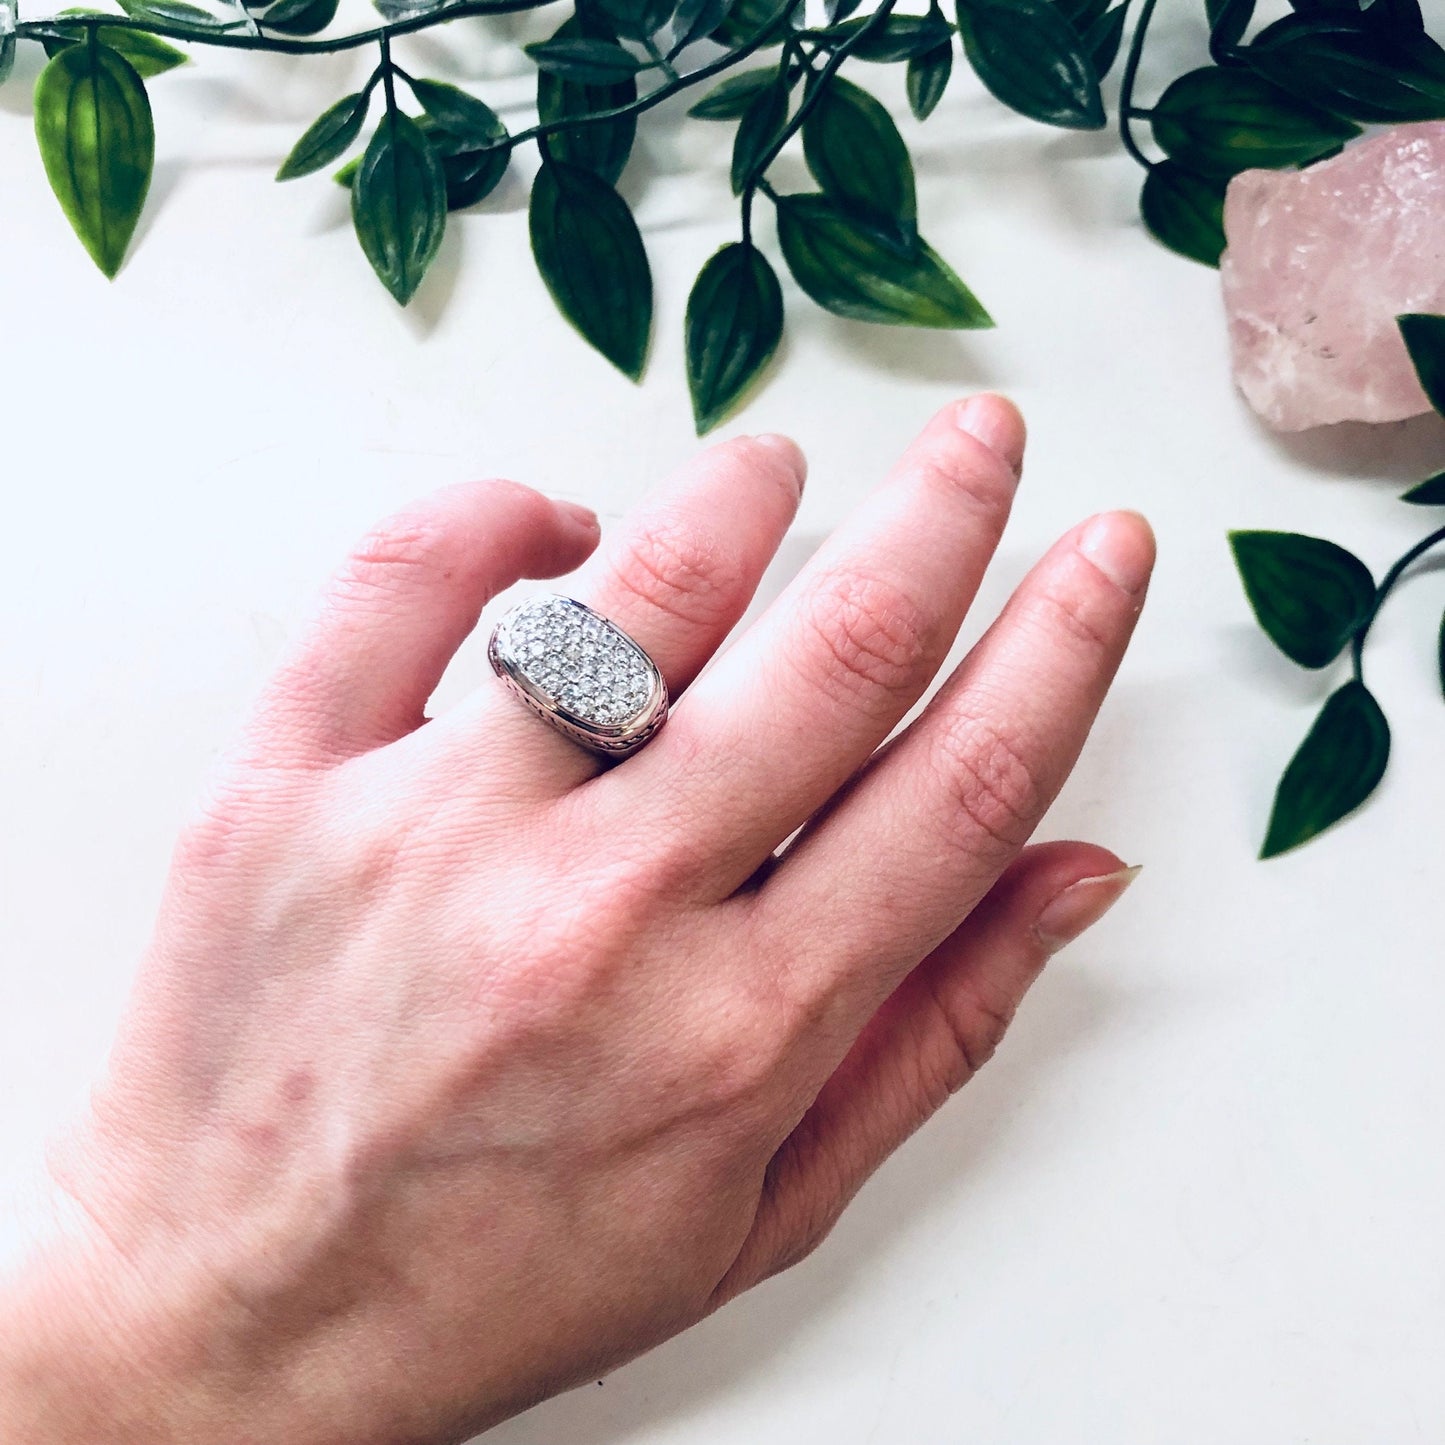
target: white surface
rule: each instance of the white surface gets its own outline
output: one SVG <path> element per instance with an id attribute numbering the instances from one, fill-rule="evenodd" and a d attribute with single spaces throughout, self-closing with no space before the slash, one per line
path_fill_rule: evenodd
<path id="1" fill-rule="evenodd" d="M 915 144 L 924 229 L 997 315 L 996 333 L 961 337 L 868 329 L 819 314 L 786 281 L 790 339 L 773 381 L 733 429 L 791 431 L 813 458 L 811 486 L 783 566 L 793 568 L 937 404 L 984 384 L 1013 393 L 1033 427 L 1028 474 L 979 619 L 1056 533 L 1094 508 L 1137 505 L 1160 532 L 1161 570 L 1137 642 L 1082 765 L 1043 833 L 1097 838 L 1146 870 L 1116 914 L 1051 968 L 992 1067 L 887 1167 L 815 1258 L 644 1361 L 496 1431 L 504 1445 L 908 1445 L 976 1439 L 999 1445 L 1439 1442 L 1445 1429 L 1445 1151 L 1440 948 L 1441 702 L 1430 671 L 1441 579 L 1417 579 L 1384 613 L 1368 663 L 1395 730 L 1396 753 L 1379 800 L 1330 839 L 1268 866 L 1253 861 L 1275 779 L 1329 684 L 1293 671 L 1253 631 L 1223 541 L 1229 526 L 1279 526 L 1331 534 L 1382 568 L 1428 524 L 1392 494 L 1445 452 L 1445 428 L 1416 423 L 1370 438 L 1348 431 L 1284 446 L 1259 431 L 1230 391 L 1214 275 L 1154 247 L 1134 218 L 1138 176 L 1109 138 L 1058 134 L 1009 116 L 961 77 Z M 692 449 L 678 339 L 689 278 L 733 228 L 722 127 L 649 125 L 628 179 L 658 276 L 658 331 L 647 385 L 635 390 L 569 334 L 530 268 L 521 181 L 451 228 L 435 273 L 404 315 L 370 278 L 328 180 L 272 185 L 276 162 L 356 67 L 212 56 L 153 84 L 161 158 L 138 250 L 114 286 L 90 267 L 45 189 L 21 83 L 0 90 L 3 567 L 0 571 L 0 940 L 0 1167 L 11 1195 L 100 1059 L 154 907 L 172 833 L 210 758 L 338 552 L 379 513 L 434 485 L 489 472 L 521 478 L 618 513 Z M 535 18 L 407 43 L 402 63 L 474 80 L 515 115 L 527 83 L 507 38 L 537 33 Z M 482 677 L 482 650 L 473 643 L 453 670 L 448 697 Z"/>

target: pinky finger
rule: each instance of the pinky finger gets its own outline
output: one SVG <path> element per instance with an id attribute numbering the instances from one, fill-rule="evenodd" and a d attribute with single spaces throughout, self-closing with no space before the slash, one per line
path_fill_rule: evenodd
<path id="1" fill-rule="evenodd" d="M 1051 955 L 1100 919 L 1138 874 L 1107 850 L 1087 843 L 1062 842 L 1029 847 L 1016 859 L 965 922 L 908 976 L 880 1008 L 770 1164 L 758 1213 L 741 1253 L 716 1293 L 718 1304 L 802 1259 L 819 1243 L 868 1176 L 988 1061 L 1023 997 Z"/>

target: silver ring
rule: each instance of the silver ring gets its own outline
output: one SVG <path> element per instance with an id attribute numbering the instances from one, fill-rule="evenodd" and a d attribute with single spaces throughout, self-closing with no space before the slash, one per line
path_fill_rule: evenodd
<path id="1" fill-rule="evenodd" d="M 487 653 L 494 671 L 522 702 L 570 740 L 594 752 L 616 758 L 635 752 L 653 737 L 666 720 L 669 699 L 665 679 L 647 652 L 620 628 L 575 599 L 546 594 L 523 602 L 503 616 L 492 632 Z"/>

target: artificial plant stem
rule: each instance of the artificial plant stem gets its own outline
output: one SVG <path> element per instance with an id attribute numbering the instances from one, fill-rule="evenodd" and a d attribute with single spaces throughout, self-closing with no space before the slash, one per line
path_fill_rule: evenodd
<path id="1" fill-rule="evenodd" d="M 395 69 L 391 60 L 390 37 L 384 30 L 379 39 L 380 55 L 379 71 L 382 77 L 388 118 L 394 116 L 397 111 L 395 88 Z"/>
<path id="2" fill-rule="evenodd" d="M 541 8 L 551 0 L 460 0 L 455 4 L 372 29 L 323 40 L 306 40 L 267 35 L 236 34 L 216 29 L 201 30 L 155 20 L 138 21 L 121 15 L 85 15 L 25 22 L 15 27 L 16 36 L 34 40 L 73 38 L 76 27 L 91 30 L 101 27 L 136 30 L 168 39 L 207 46 L 297 54 L 323 54 L 361 48 L 378 43 L 384 35 L 392 37 L 427 29 L 454 19 L 488 15 L 517 13 Z"/>
<path id="3" fill-rule="evenodd" d="M 652 37 L 648 37 L 643 42 L 644 48 L 656 66 L 661 69 L 668 80 L 675 81 L 681 78 L 679 72 L 669 59 L 665 56 Z"/>
<path id="4" fill-rule="evenodd" d="M 1352 661 L 1356 680 L 1363 683 L 1363 650 L 1366 639 L 1385 600 L 1407 569 L 1424 554 L 1445 540 L 1445 526 L 1428 535 L 1410 549 L 1392 565 L 1379 584 L 1372 605 L 1352 641 Z"/>
<path id="5" fill-rule="evenodd" d="M 1132 134 L 1131 120 L 1139 114 L 1132 105 L 1133 93 L 1142 56 L 1145 39 L 1157 0 L 1144 0 L 1131 40 L 1122 79 L 1118 106 L 1120 139 L 1125 149 L 1145 170 L 1151 170 L 1155 163 L 1151 161 L 1138 145 Z"/>
<path id="6" fill-rule="evenodd" d="M 883 0 L 879 6 L 862 26 L 849 37 L 846 43 L 833 52 L 821 71 L 810 77 L 805 97 L 798 110 L 754 166 L 742 192 L 741 200 L 742 222 L 745 234 L 749 232 L 753 199 L 769 167 L 818 103 L 828 83 L 850 54 L 874 29 L 885 22 L 897 0 Z"/>

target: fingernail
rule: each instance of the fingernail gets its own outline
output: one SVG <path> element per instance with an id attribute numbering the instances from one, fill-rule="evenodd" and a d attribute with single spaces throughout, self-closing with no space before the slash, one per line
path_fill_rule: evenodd
<path id="1" fill-rule="evenodd" d="M 600 532 L 600 522 L 595 511 L 577 503 L 557 500 L 554 504 L 559 512 L 576 524 L 578 530 L 590 533 Z"/>
<path id="2" fill-rule="evenodd" d="M 778 455 L 790 467 L 800 494 L 804 488 L 807 474 L 807 464 L 805 456 L 797 443 L 787 436 L 768 433 L 754 436 L 753 441 Z"/>
<path id="3" fill-rule="evenodd" d="M 1137 512 L 1127 511 L 1103 514 L 1091 520 L 1079 538 L 1077 549 L 1122 591 L 1132 595 L 1142 592 L 1152 572 L 1155 552 L 1153 534 L 1146 519 Z"/>
<path id="4" fill-rule="evenodd" d="M 1016 407 L 1005 398 L 990 392 L 967 399 L 955 412 L 955 423 L 959 428 L 973 436 L 1005 461 L 1017 478 L 1021 471 L 1026 435 L 1024 422 Z"/>
<path id="5" fill-rule="evenodd" d="M 1099 921 L 1128 888 L 1141 871 L 1141 866 L 1132 866 L 1112 873 L 1080 880 L 1062 890 L 1043 909 L 1035 923 L 1035 934 L 1051 954 L 1056 952 Z"/>

